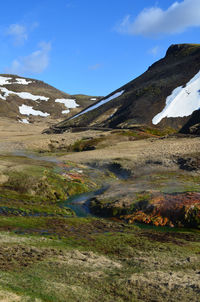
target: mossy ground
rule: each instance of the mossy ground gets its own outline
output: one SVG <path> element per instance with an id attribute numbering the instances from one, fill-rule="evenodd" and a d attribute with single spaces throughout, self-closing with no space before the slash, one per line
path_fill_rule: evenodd
<path id="1" fill-rule="evenodd" d="M 47 162 L 47 161 L 34 160 L 24 157 L 1 156 L 0 163 L 4 163 L 3 170 L 1 173 L 2 181 L 0 184 L 0 211 L 2 215 L 9 215 L 32 216 L 36 215 L 47 216 L 53 215 L 54 216 L 71 216 L 75 214 L 69 209 L 59 207 L 60 202 L 65 201 L 69 196 L 89 191 L 96 185 L 89 180 L 88 176 L 83 174 L 81 170 L 77 166 L 70 163 L 63 163 L 63 164 Z M 75 170 L 80 170 L 81 174 Z"/>
<path id="2" fill-rule="evenodd" d="M 0 224 L 1 231 L 0 236 L 1 243 L 0 258 L 4 260 L 4 265 L 0 267 L 0 295 L 7 293 L 7 297 L 17 296 L 19 301 L 89 301 L 110 301 L 175 301 L 198 301 L 198 273 L 200 269 L 199 263 L 200 239 L 200 234 L 191 230 L 142 228 L 121 224 L 107 220 L 90 218 L 91 219 L 65 219 L 23 218 L 23 225 L 20 218 L 9 217 L 1 219 Z M 185 284 L 175 278 L 177 274 L 181 276 L 189 276 Z M 170 281 L 163 283 L 166 275 L 171 277 Z M 150 277 L 148 286 L 145 278 L 148 273 Z M 154 276 L 159 271 L 159 279 L 155 281 Z M 10 233 L 2 230 L 9 225 Z M 192 273 L 193 279 L 189 279 Z M 45 229 L 50 231 L 45 233 Z M 9 301 L 13 301 L 10 297 Z"/>
<path id="3" fill-rule="evenodd" d="M 171 135 L 177 132 L 175 129 L 169 127 L 164 129 L 160 129 L 155 127 L 136 125 L 131 129 L 117 129 L 109 131 L 105 134 L 102 133 L 98 135 L 90 136 L 84 136 L 80 139 L 73 141 L 73 143 L 69 144 L 65 141 L 52 140 L 49 146 L 49 154 L 53 153 L 59 155 L 65 154 L 67 152 L 71 153 L 72 152 L 78 152 L 89 151 L 97 149 L 102 149 L 113 144 L 117 142 L 129 141 L 138 140 L 143 140 L 149 138 L 155 137 L 156 138 L 168 135 Z"/>
<path id="4" fill-rule="evenodd" d="M 64 302 L 93 302 L 100 301 L 105 302 L 166 301 L 192 301 L 197 302 L 200 289 L 199 280 L 200 264 L 200 234 L 198 230 L 169 228 L 159 228 L 131 225 L 111 219 L 66 217 L 73 214 L 67 209 L 59 208 L 59 202 L 71 195 L 96 189 L 99 183 L 99 172 L 102 184 L 111 178 L 116 181 L 109 173 L 92 171 L 88 172 L 89 168 L 69 162 L 55 163 L 16 157 L 14 159 L 8 156 L 1 158 L 3 179 L 0 188 L 0 208 L 6 207 L 10 210 L 0 215 L 0 299 L 7 301 Z M 169 177 L 165 175 L 160 183 L 161 175 L 157 174 L 148 179 L 141 180 L 162 188 Z M 200 178 L 195 178 L 180 176 L 181 181 L 190 183 L 195 181 L 196 186 Z M 149 198 L 149 193 L 140 192 L 136 194 L 138 202 Z M 120 187 L 124 181 L 118 181 Z M 37 212 L 41 215 L 34 216 Z"/>

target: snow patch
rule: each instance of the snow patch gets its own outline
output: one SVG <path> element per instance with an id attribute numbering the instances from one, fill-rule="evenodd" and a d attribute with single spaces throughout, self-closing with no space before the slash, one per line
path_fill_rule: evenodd
<path id="1" fill-rule="evenodd" d="M 164 118 L 167 117 L 182 117 L 191 115 L 194 111 L 199 109 L 200 107 L 200 70 L 186 85 L 185 87 L 181 86 L 180 86 L 173 90 L 172 94 L 171 95 L 167 97 L 166 102 L 165 108 L 158 114 L 153 118 L 152 123 L 156 125 L 157 124 Z"/>
<path id="2" fill-rule="evenodd" d="M 8 77 L 4 77 L 0 76 L 0 86 L 10 84 L 12 84 L 8 81 L 12 79 L 13 78 Z"/>
<path id="3" fill-rule="evenodd" d="M 78 107 L 79 105 L 77 104 L 75 99 L 56 99 L 55 102 L 62 103 L 64 104 L 67 109 L 70 109 Z"/>
<path id="4" fill-rule="evenodd" d="M 19 110 L 21 114 L 26 115 L 30 115 L 39 116 L 46 117 L 50 115 L 50 114 L 45 112 L 45 113 L 41 111 L 37 110 L 35 110 L 31 107 L 33 106 L 28 106 L 23 104 L 22 106 L 19 106 Z"/>
<path id="5" fill-rule="evenodd" d="M 26 119 L 23 119 L 19 120 L 20 123 L 29 124 L 29 121 Z"/>
<path id="6" fill-rule="evenodd" d="M 27 85 L 31 83 L 33 83 L 33 81 L 27 81 L 26 79 L 20 78 L 16 78 L 15 80 L 17 81 L 12 84 L 18 84 Z"/>
<path id="7" fill-rule="evenodd" d="M 16 77 L 15 82 L 11 82 L 8 80 L 13 80 L 13 78 L 9 77 L 4 77 L 0 76 L 0 86 L 6 85 L 17 84 L 27 85 L 31 83 L 33 83 L 33 81 L 27 81 L 26 79 L 22 78 L 17 78 Z"/>
<path id="8" fill-rule="evenodd" d="M 2 87 L 1 89 L 0 87 L 0 91 L 4 93 L 4 95 L 0 95 L 0 98 L 4 100 L 6 100 L 7 97 L 11 94 L 17 95 L 18 96 L 23 99 L 27 99 L 35 101 L 38 100 L 42 100 L 47 101 L 50 99 L 47 97 L 36 95 L 34 95 L 30 93 L 26 92 L 15 92 L 11 91 L 4 87 Z"/>
<path id="9" fill-rule="evenodd" d="M 124 93 L 125 90 L 121 90 L 123 91 L 117 92 L 113 95 L 109 97 L 98 102 L 92 106 L 87 108 L 88 109 L 83 110 L 82 112 L 72 117 L 71 119 L 73 119 L 79 116 L 95 109 L 108 102 L 120 96 Z"/>
<path id="10" fill-rule="evenodd" d="M 67 110 L 63 110 L 62 113 L 63 114 L 67 114 L 71 111 L 68 109 Z"/>
<path id="11" fill-rule="evenodd" d="M 47 97 L 36 95 L 30 94 L 32 93 L 25 92 L 22 92 L 18 93 L 13 93 L 19 96 L 20 98 L 25 99 L 29 99 L 34 101 L 38 100 L 42 100 L 47 101 L 50 99 Z"/>
<path id="12" fill-rule="evenodd" d="M 96 99 L 98 98 L 92 98 L 89 100 L 94 101 L 98 100 Z"/>

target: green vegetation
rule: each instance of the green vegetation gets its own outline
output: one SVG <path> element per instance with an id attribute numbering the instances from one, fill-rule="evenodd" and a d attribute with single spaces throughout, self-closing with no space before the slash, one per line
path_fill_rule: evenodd
<path id="1" fill-rule="evenodd" d="M 96 149 L 97 145 L 104 140 L 102 139 L 104 138 L 87 138 L 89 139 L 84 139 L 78 140 L 73 144 L 68 147 L 68 151 L 71 152 L 79 152 L 92 150 Z"/>
<path id="2" fill-rule="evenodd" d="M 175 302 L 180 300 L 184 302 L 195 301 L 199 291 L 200 247 L 200 232 L 194 229 L 158 228 L 148 226 L 127 224 L 123 221 L 91 217 L 87 218 L 77 218 L 69 208 L 60 208 L 59 204 L 69 196 L 91 190 L 97 187 L 98 179 L 98 174 L 92 174 L 96 184 L 90 179 L 89 168 L 68 162 L 54 164 L 35 160 L 33 166 L 30 159 L 22 158 L 13 160 L 9 157 L 0 159 L 3 167 L 0 188 L 0 275 L 0 300 L 11 302 L 17 301 L 40 302 L 79 302 L 114 301 L 118 302 L 169 301 Z M 152 198 L 152 192 L 145 190 L 146 184 L 150 184 L 152 189 L 156 188 L 163 189 L 163 185 L 174 179 L 187 185 L 193 184 L 197 186 L 199 182 L 199 177 L 182 173 L 168 172 L 170 173 L 154 173 L 139 178 L 140 185 L 144 187 L 144 191 L 132 193 L 129 206 L 120 208 L 112 204 L 112 199 L 103 199 L 99 205 L 103 208 L 110 204 L 111 216 L 119 217 L 141 208 Z M 198 223 L 195 211 L 187 211 L 187 218 L 191 225 Z M 110 179 L 111 175 L 106 171 L 100 173 L 103 180 Z M 118 180 L 120 188 L 124 183 L 126 191 L 131 183 Z M 131 130 L 126 132 L 125 136 L 133 134 Z M 134 184 L 138 180 L 134 177 Z M 184 273 L 184 283 L 182 278 Z"/>
<path id="3" fill-rule="evenodd" d="M 156 136 L 160 136 L 160 137 L 173 134 L 177 132 L 175 129 L 169 127 L 162 130 L 163 129 L 153 128 L 147 127 L 144 129 L 144 133 L 145 132 L 149 134 L 151 134 Z"/>
<path id="4" fill-rule="evenodd" d="M 0 237 L 1 241 L 0 254 L 3 260 L 0 265 L 1 278 L 0 283 L 0 297 L 7 297 L 8 301 L 53 301 L 65 302 L 82 301 L 89 302 L 104 301 L 108 302 L 113 301 L 121 302 L 128 301 L 178 301 L 181 297 L 182 301 L 194 301 L 198 294 L 198 272 L 200 268 L 199 264 L 200 232 L 185 231 L 178 229 L 167 229 L 141 228 L 117 223 L 100 219 L 75 219 L 16 218 L 10 217 L 0 220 L 0 227 L 9 226 L 11 232 L 0 231 Z M 185 283 L 176 276 L 184 274 Z M 17 235 L 12 231 L 20 233 L 20 229 L 25 234 Z M 170 287 L 166 282 L 170 278 Z M 44 229 L 50 231 L 45 233 Z M 9 260 L 11 254 L 13 259 Z"/>
<path id="5" fill-rule="evenodd" d="M 176 133 L 176 130 L 172 128 L 170 128 L 160 129 L 151 127 L 143 126 L 137 126 L 139 127 L 135 127 L 135 129 L 125 130 L 114 130 L 112 133 L 116 135 L 119 135 L 129 137 L 131 138 L 132 137 L 136 140 L 149 138 L 153 136 L 158 137 L 174 134 Z"/>
<path id="6" fill-rule="evenodd" d="M 149 136 L 144 133 L 143 131 L 137 130 L 125 130 L 117 132 L 120 133 L 118 134 L 124 136 L 132 138 L 130 137 L 132 137 L 136 140 L 148 138 Z"/>
<path id="7" fill-rule="evenodd" d="M 8 156 L 0 158 L 0 163 L 3 162 L 5 166 L 12 167 L 7 169 L 1 174 L 0 193 L 0 211 L 3 215 L 12 216 L 72 216 L 75 214 L 71 209 L 60 207 L 60 203 L 66 200 L 69 196 L 89 191 L 94 184 L 84 175 L 80 175 L 76 173 L 74 165 L 67 164 L 60 167 L 54 164 L 40 161 L 33 161 L 33 165 L 31 165 L 31 159 L 21 157 L 12 159 L 14 158 Z M 64 172 L 67 166 L 68 171 Z M 5 159 L 8 161 L 6 164 Z"/>

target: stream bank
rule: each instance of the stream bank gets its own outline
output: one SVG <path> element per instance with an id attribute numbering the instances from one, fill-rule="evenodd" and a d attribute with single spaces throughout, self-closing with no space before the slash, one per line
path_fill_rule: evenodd
<path id="1" fill-rule="evenodd" d="M 24 166 L 23 170 L 8 174 L 9 180 L 4 184 L 8 188 L 14 188 L 15 193 L 9 202 L 9 190 L 2 200 L 0 205 L 1 209 L 0 214 L 25 216 L 58 217 L 67 217 L 75 215 L 80 218 L 93 216 L 115 218 L 130 223 L 140 222 L 157 226 L 170 226 L 199 227 L 200 193 L 200 175 L 194 171 L 190 171 L 181 169 L 171 170 L 161 166 L 161 162 L 147 162 L 145 167 L 139 172 L 128 168 L 128 161 L 125 169 L 118 161 L 89 163 L 84 165 L 70 162 L 65 162 L 54 156 L 41 156 L 36 153 L 16 151 L 13 156 L 16 165 L 18 161 L 20 169 Z M 31 192 L 35 192 L 32 197 Z"/>

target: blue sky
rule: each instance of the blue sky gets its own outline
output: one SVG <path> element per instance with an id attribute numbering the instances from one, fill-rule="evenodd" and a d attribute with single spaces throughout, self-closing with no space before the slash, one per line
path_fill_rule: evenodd
<path id="1" fill-rule="evenodd" d="M 71 94 L 79 93 L 93 95 L 106 95 L 141 74 L 154 62 L 164 56 L 169 45 L 179 43 L 200 43 L 200 0 L 162 0 L 158 1 L 152 0 L 142 0 L 138 1 L 130 0 L 99 0 L 22 0 L 18 1 L 12 0 L 1 3 L 0 37 L 1 41 L 0 54 L 0 73 L 12 73 L 42 80 L 62 90 Z"/>

